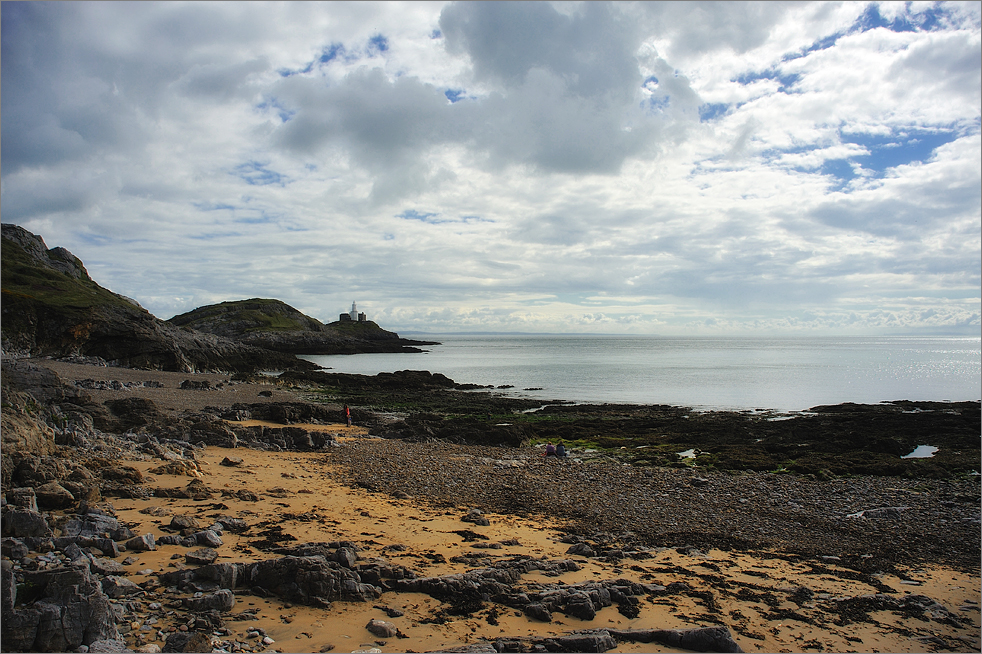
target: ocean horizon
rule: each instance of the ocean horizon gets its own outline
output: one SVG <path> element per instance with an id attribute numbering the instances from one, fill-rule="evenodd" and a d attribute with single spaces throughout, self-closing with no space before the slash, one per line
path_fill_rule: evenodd
<path id="1" fill-rule="evenodd" d="M 888 401 L 978 401 L 982 395 L 982 338 L 957 336 L 801 337 L 700 336 L 690 337 L 579 334 L 445 333 L 406 332 L 402 335 L 440 342 L 418 353 L 302 356 L 335 372 L 366 374 L 422 369 L 444 374 L 459 383 L 489 385 L 509 395 L 585 403 L 665 404 L 699 409 L 802 411 L 815 406 L 848 402 L 872 404 Z"/>

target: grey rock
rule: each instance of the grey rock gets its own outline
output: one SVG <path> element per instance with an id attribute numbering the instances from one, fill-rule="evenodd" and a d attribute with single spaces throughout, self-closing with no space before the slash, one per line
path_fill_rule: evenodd
<path id="1" fill-rule="evenodd" d="M 56 481 L 50 481 L 35 489 L 36 497 L 38 506 L 43 509 L 62 509 L 70 507 L 75 503 L 75 496 Z"/>
<path id="2" fill-rule="evenodd" d="M 103 640 L 119 640 L 120 636 L 116 628 L 116 618 L 108 598 L 97 581 L 86 567 L 27 572 L 24 576 L 24 587 L 40 589 L 41 596 L 32 606 L 4 611 L 3 639 L 4 651 L 41 651 L 48 652 L 71 651 L 83 644 Z"/>
<path id="3" fill-rule="evenodd" d="M 104 577 L 102 581 L 102 587 L 107 596 L 114 599 L 118 599 L 124 597 L 137 594 L 144 591 L 137 584 L 124 577 L 112 575 Z"/>
<path id="4" fill-rule="evenodd" d="M 97 652 L 104 653 L 120 653 L 133 652 L 134 650 L 128 648 L 124 640 L 100 640 L 92 643 L 88 646 L 88 652 L 93 653 Z"/>
<path id="5" fill-rule="evenodd" d="M 220 463 L 220 465 L 230 467 L 235 467 L 243 465 L 244 461 L 241 457 L 230 457 L 226 456 Z"/>
<path id="6" fill-rule="evenodd" d="M 148 533 L 128 540 L 125 544 L 128 550 L 137 551 L 151 551 L 156 550 L 155 538 L 153 534 Z"/>
<path id="7" fill-rule="evenodd" d="M 185 606 L 190 610 L 196 612 L 217 611 L 221 613 L 231 611 L 235 603 L 235 597 L 233 591 L 226 589 L 222 589 L 215 592 L 196 598 L 188 598 L 184 600 Z"/>
<path id="8" fill-rule="evenodd" d="M 617 644 L 615 640 L 608 631 L 603 630 L 590 634 L 575 635 L 559 637 L 552 639 L 563 648 L 561 651 L 590 653 L 601 653 L 615 648 Z"/>
<path id="9" fill-rule="evenodd" d="M 8 507 L 3 514 L 3 535 L 21 538 L 49 538 L 53 535 L 43 515 L 35 511 L 18 507 Z"/>
<path id="10" fill-rule="evenodd" d="M 215 548 L 220 547 L 223 543 L 222 539 L 213 530 L 204 530 L 194 534 L 195 542 L 199 545 L 201 545 L 207 548 Z"/>
<path id="11" fill-rule="evenodd" d="M 357 558 L 357 554 L 353 549 L 346 547 L 341 547 L 335 552 L 334 559 L 336 561 L 346 568 L 354 569 Z"/>
<path id="12" fill-rule="evenodd" d="M 552 622 L 552 615 L 549 609 L 542 603 L 531 603 L 524 607 L 523 612 L 530 618 L 544 622 Z"/>
<path id="13" fill-rule="evenodd" d="M 398 632 L 397 627 L 392 623 L 372 618 L 366 626 L 366 629 L 376 636 L 382 638 L 390 638 L 395 637 Z"/>
<path id="14" fill-rule="evenodd" d="M 93 572 L 105 576 L 117 575 L 116 576 L 125 574 L 125 568 L 118 562 L 111 559 L 103 558 L 94 558 L 90 564 L 90 568 Z"/>
<path id="15" fill-rule="evenodd" d="M 6 499 L 11 504 L 28 510 L 37 512 L 38 508 L 35 490 L 30 487 L 21 487 L 17 488 L 13 488 L 6 493 Z"/>
<path id="16" fill-rule="evenodd" d="M 224 527 L 224 529 L 234 533 L 242 533 L 250 528 L 244 519 L 226 516 L 222 516 L 216 520 Z"/>
<path id="17" fill-rule="evenodd" d="M 596 552 L 586 543 L 578 543 L 573 545 L 567 550 L 567 554 L 579 555 L 586 557 L 592 557 L 596 556 Z"/>
<path id="18" fill-rule="evenodd" d="M 593 620 L 596 615 L 596 610 L 590 596 L 582 591 L 578 591 L 569 594 L 564 610 L 566 614 L 586 621 Z"/>
<path id="19" fill-rule="evenodd" d="M 188 564 L 197 565 L 208 565 L 214 562 L 218 557 L 217 551 L 212 548 L 206 547 L 186 553 L 185 557 Z"/>
<path id="20" fill-rule="evenodd" d="M 196 530 L 200 528 L 198 521 L 193 516 L 179 515 L 173 516 L 169 525 L 169 528 L 174 530 L 181 531 L 185 529 L 192 529 Z"/>

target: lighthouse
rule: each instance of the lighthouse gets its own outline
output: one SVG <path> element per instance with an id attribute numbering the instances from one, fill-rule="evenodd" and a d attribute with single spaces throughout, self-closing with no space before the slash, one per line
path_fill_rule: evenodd
<path id="1" fill-rule="evenodd" d="M 367 315 L 363 312 L 358 313 L 356 302 L 352 302 L 351 308 L 350 312 L 340 314 L 339 318 L 341 322 L 350 321 L 367 322 Z"/>

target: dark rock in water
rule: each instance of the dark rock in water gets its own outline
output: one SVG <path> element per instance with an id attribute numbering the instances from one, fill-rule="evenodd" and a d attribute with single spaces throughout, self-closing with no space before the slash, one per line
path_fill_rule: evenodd
<path id="1" fill-rule="evenodd" d="M 3 535 L 19 538 L 27 537 L 48 538 L 52 536 L 52 532 L 44 516 L 38 512 L 16 507 L 5 507 L 2 518 L 3 522 L 2 531 Z"/>
<path id="2" fill-rule="evenodd" d="M 185 598 L 184 603 L 189 610 L 197 612 L 211 611 L 226 612 L 231 611 L 235 602 L 235 597 L 233 591 L 226 589 L 222 589 L 215 592 L 196 598 Z"/>

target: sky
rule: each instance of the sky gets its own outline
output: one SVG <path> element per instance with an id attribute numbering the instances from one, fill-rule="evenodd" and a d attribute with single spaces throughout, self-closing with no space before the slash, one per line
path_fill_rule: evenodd
<path id="1" fill-rule="evenodd" d="M 164 320 L 206 304 L 256 297 L 277 298 L 326 323 L 357 305 L 386 330 L 441 333 L 474 331 L 680 335 L 793 335 L 980 334 L 982 231 L 980 3 L 714 3 L 511 3 L 2 2 L 0 217 L 75 253 L 98 283 L 131 298 Z"/>

